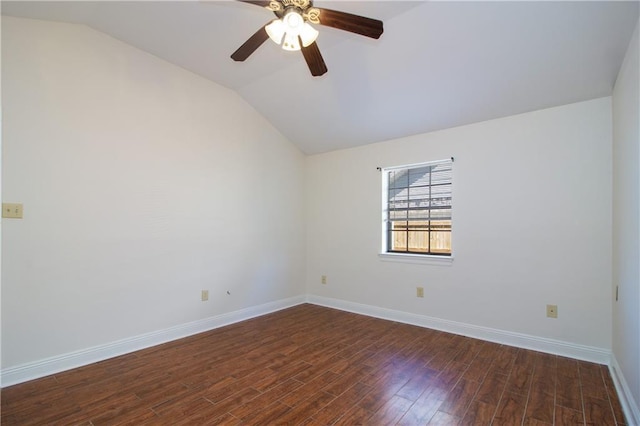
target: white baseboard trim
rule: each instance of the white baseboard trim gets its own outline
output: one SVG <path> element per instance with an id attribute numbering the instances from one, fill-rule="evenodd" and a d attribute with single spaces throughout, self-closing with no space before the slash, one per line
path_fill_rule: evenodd
<path id="1" fill-rule="evenodd" d="M 13 385 L 104 360 L 203 332 L 263 315 L 304 303 L 307 297 L 303 295 L 251 307 L 187 323 L 94 347 L 0 370 L 0 377 L 1 387 Z"/>
<path id="2" fill-rule="evenodd" d="M 634 398 L 622 372 L 614 354 L 612 354 L 609 369 L 625 415 L 626 417 L 626 424 L 631 425 L 640 425 L 640 409 Z"/>
<path id="3" fill-rule="evenodd" d="M 308 295 L 307 299 L 309 303 L 364 315 L 443 331 L 507 345 L 544 352 L 597 363 L 609 365 L 611 357 L 611 350 L 582 345 L 529 335 L 486 327 L 463 323 L 395 310 L 313 295 Z"/>
<path id="4" fill-rule="evenodd" d="M 223 314 L 98 346 L 0 370 L 0 386 L 5 387 L 54 374 L 136 351 L 270 313 L 308 302 L 314 304 L 379 318 L 438 330 L 513 346 L 609 365 L 612 371 L 612 377 L 619 393 L 625 414 L 640 424 L 640 415 L 624 378 L 620 373 L 617 363 L 609 350 L 485 327 L 352 302 L 313 295 L 306 295 L 280 300 Z"/>

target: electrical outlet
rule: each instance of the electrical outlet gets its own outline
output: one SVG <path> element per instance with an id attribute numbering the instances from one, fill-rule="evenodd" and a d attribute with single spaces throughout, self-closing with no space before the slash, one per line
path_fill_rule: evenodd
<path id="1" fill-rule="evenodd" d="M 209 297 L 209 291 L 207 290 L 202 290 L 201 295 L 201 300 L 204 301 L 208 301 Z"/>
<path id="2" fill-rule="evenodd" d="M 424 296 L 424 288 L 422 287 L 417 287 L 416 290 L 416 296 L 419 298 L 423 298 Z"/>
<path id="3" fill-rule="evenodd" d="M 326 275 L 322 275 L 321 278 L 321 284 L 326 285 L 327 283 L 327 277 Z"/>
<path id="4" fill-rule="evenodd" d="M 552 318 L 557 318 L 558 314 L 558 310 L 557 305 L 547 305 L 547 317 Z"/>
<path id="5" fill-rule="evenodd" d="M 20 203 L 2 203 L 2 217 L 5 218 L 19 218 L 17 219 L 23 218 L 23 205 Z"/>

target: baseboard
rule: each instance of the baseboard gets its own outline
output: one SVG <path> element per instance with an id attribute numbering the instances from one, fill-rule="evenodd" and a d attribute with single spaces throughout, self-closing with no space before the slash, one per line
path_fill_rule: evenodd
<path id="1" fill-rule="evenodd" d="M 335 299 L 312 295 L 308 295 L 307 300 L 310 303 L 374 317 L 438 330 L 480 339 L 493 342 L 582 360 L 609 365 L 611 354 L 610 350 L 582 345 L 529 335 L 491 328 L 436 318 L 427 316 Z"/>
<path id="2" fill-rule="evenodd" d="M 304 303 L 306 300 L 306 296 L 297 296 L 235 311 L 164 329 L 90 348 L 0 370 L 1 388 L 57 373 L 150 347 L 203 332 L 273 312 Z"/>
<path id="3" fill-rule="evenodd" d="M 614 354 L 612 354 L 609 369 L 625 415 L 626 417 L 626 423 L 629 425 L 640 425 L 640 409 L 634 398 L 622 372 Z"/>
<path id="4" fill-rule="evenodd" d="M 628 418 L 639 419 L 638 408 L 632 398 L 623 376 L 619 375 L 619 367 L 608 350 L 479 326 L 341 300 L 312 295 L 289 298 L 235 311 L 114 342 L 21 365 L 0 370 L 0 386 L 4 387 L 43 377 L 157 345 L 263 315 L 307 302 L 318 305 L 370 316 L 439 330 L 507 345 L 545 352 L 612 366 L 613 376 L 619 394 L 624 398 L 623 407 Z"/>

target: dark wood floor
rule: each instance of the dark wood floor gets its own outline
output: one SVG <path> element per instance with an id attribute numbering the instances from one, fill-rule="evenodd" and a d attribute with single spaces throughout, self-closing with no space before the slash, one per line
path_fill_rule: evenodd
<path id="1" fill-rule="evenodd" d="M 272 425 L 356 425 L 360 424 L 439 425 L 577 425 L 607 425 L 624 424 L 623 414 L 608 371 L 605 366 L 487 342 L 446 333 L 305 304 L 265 316 L 2 390 L 2 425 L 184 425 Z"/>

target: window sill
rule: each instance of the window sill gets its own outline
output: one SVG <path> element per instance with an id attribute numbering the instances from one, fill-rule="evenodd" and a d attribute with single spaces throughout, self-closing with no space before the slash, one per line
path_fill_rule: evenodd
<path id="1" fill-rule="evenodd" d="M 453 256 L 443 256 L 421 255 L 393 253 L 379 253 L 378 257 L 383 261 L 406 263 L 423 264 L 446 266 L 450 266 L 454 260 Z"/>

